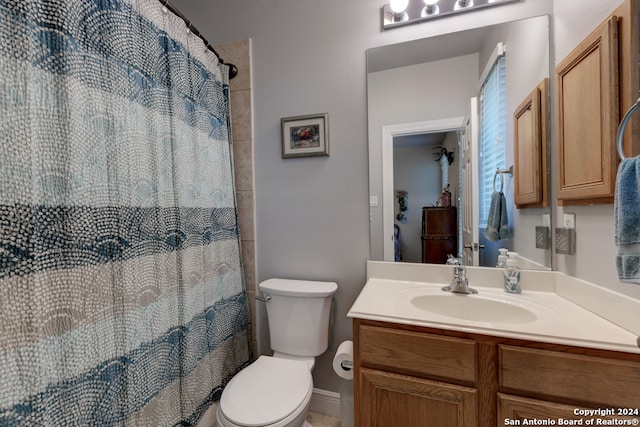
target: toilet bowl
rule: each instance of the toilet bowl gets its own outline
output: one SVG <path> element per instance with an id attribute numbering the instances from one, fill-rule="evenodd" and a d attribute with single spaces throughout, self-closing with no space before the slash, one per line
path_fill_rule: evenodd
<path id="1" fill-rule="evenodd" d="M 267 356 L 260 356 L 257 360 L 234 376 L 224 390 L 217 412 L 218 424 L 224 427 L 299 427 L 304 425 L 305 417 L 312 395 L 313 385 L 309 365 L 303 361 L 285 359 Z"/>
<path id="2" fill-rule="evenodd" d="M 332 296 L 337 290 L 337 283 L 283 279 L 269 279 L 259 284 L 267 310 L 270 341 L 274 355 L 260 357 L 233 377 L 224 389 L 216 412 L 218 424 L 224 427 L 299 427 L 310 425 L 304 421 L 310 403 L 313 387 L 311 372 L 315 362 L 315 357 L 327 351 L 330 308 Z"/>

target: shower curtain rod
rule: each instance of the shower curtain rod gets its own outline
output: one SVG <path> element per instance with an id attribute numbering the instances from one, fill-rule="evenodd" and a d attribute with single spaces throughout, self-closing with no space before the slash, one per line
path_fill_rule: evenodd
<path id="1" fill-rule="evenodd" d="M 188 29 L 195 35 L 201 39 L 204 43 L 206 48 L 215 54 L 218 59 L 222 64 L 226 64 L 229 68 L 229 80 L 233 79 L 238 73 L 238 68 L 233 64 L 229 63 L 225 63 L 224 61 L 211 45 L 207 39 L 198 31 L 196 27 L 192 25 L 188 19 L 174 6 L 167 0 L 159 0 L 167 9 L 176 15 L 184 21 Z"/>

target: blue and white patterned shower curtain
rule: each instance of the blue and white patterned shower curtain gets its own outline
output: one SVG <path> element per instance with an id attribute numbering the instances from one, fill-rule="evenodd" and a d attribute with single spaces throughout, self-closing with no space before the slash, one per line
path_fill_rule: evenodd
<path id="1" fill-rule="evenodd" d="M 232 170 L 227 67 L 205 48 L 201 40 L 186 31 L 184 21 L 165 11 L 157 0 L 0 0 L 0 426 L 162 426 L 195 424 L 229 379 L 250 360 L 249 313 L 244 289 Z"/>

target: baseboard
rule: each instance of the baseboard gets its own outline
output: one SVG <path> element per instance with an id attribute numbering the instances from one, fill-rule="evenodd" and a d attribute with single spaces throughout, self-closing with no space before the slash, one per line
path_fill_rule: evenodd
<path id="1" fill-rule="evenodd" d="M 309 410 L 331 416 L 340 417 L 340 393 L 314 388 L 313 391 L 311 400 Z"/>
<path id="2" fill-rule="evenodd" d="M 341 417 L 340 394 L 338 393 L 315 388 L 314 387 L 311 400 L 309 410 L 323 414 L 337 417 Z M 214 402 L 208 410 L 207 410 L 198 424 L 197 427 L 215 427 L 217 426 L 215 414 L 218 402 Z"/>

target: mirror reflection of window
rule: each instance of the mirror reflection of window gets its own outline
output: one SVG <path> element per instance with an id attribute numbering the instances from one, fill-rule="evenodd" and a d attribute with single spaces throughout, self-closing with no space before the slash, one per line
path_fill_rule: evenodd
<path id="1" fill-rule="evenodd" d="M 479 206 L 480 228 L 486 228 L 494 182 L 494 177 L 497 168 L 505 169 L 505 155 L 506 145 L 505 141 L 506 123 L 506 77 L 505 56 L 503 55 L 497 59 L 483 84 L 480 92 L 479 119 L 480 136 L 479 147 L 479 163 L 478 167 L 479 181 Z"/>

